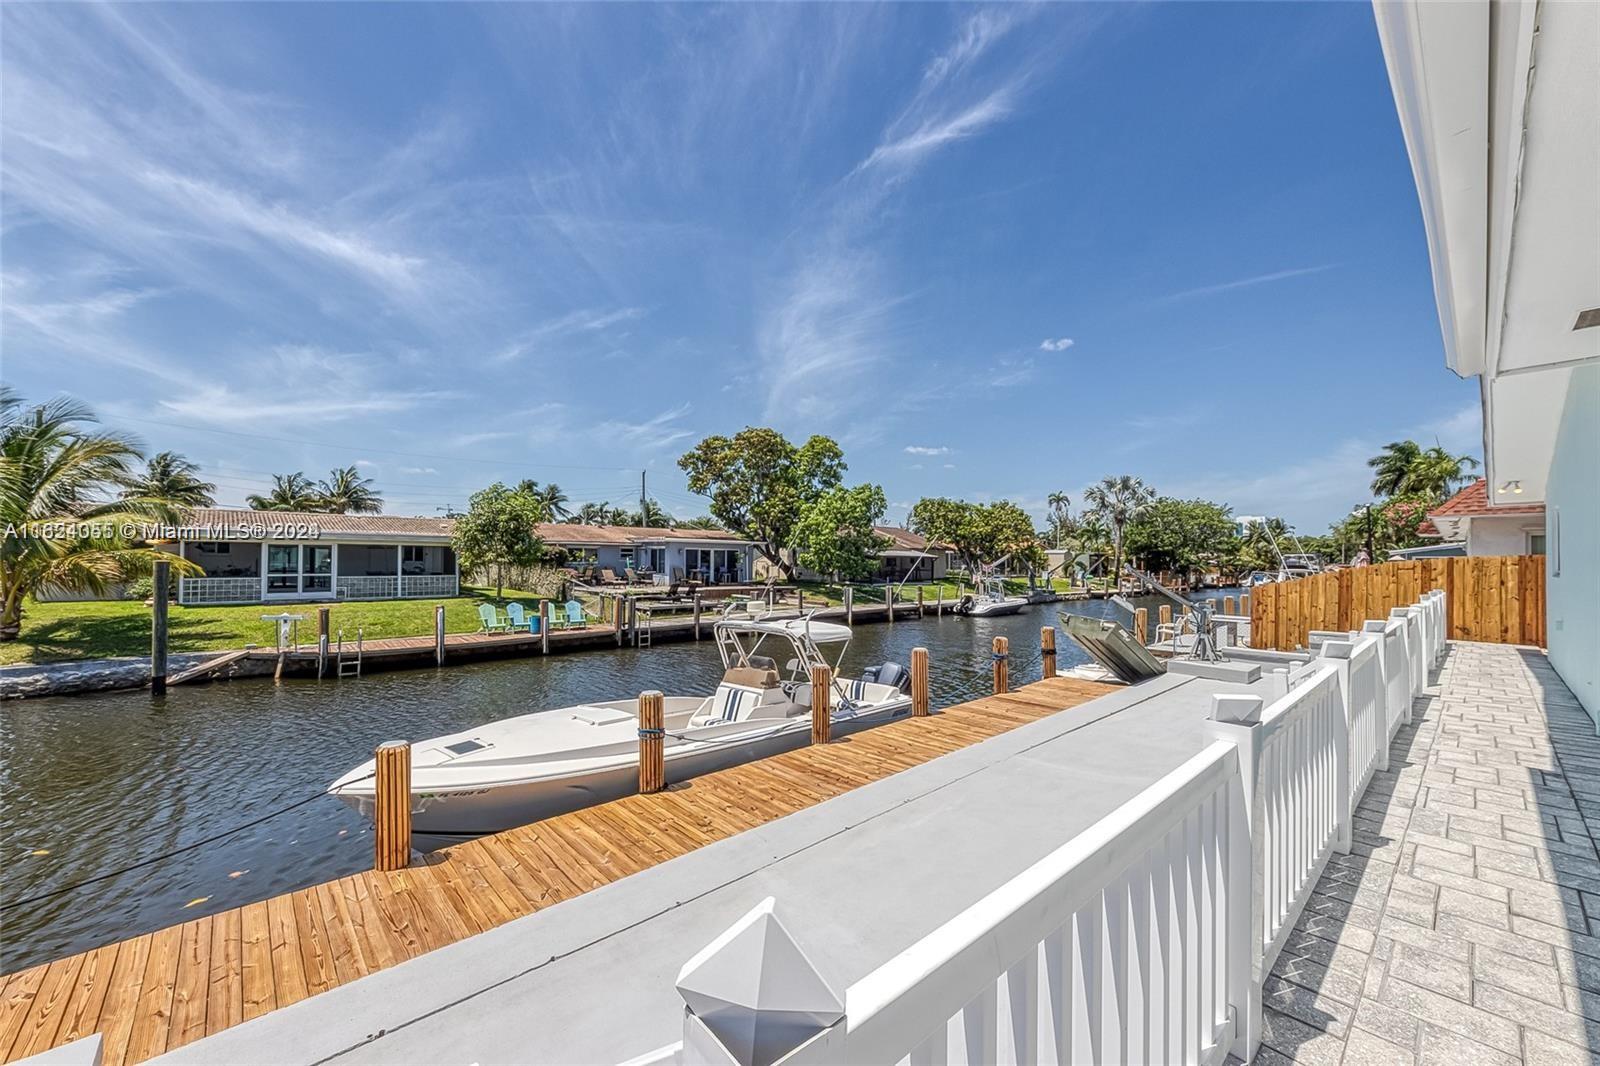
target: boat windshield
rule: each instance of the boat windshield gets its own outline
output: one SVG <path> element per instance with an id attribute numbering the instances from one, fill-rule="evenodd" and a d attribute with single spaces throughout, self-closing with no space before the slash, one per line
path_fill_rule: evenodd
<path id="1" fill-rule="evenodd" d="M 814 620 L 811 612 L 799 618 L 724 618 L 716 623 L 714 631 L 724 668 L 772 665 L 790 680 L 803 682 L 809 680 L 813 666 L 827 666 L 836 677 L 851 635 L 850 628 L 836 623 Z"/>

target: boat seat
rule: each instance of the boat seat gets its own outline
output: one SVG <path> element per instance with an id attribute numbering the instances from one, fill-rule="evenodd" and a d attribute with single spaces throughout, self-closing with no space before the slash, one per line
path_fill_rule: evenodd
<path id="1" fill-rule="evenodd" d="M 723 679 L 724 684 L 760 689 L 778 688 L 781 682 L 775 667 L 744 666 L 736 666 L 726 670 Z"/>
<path id="2" fill-rule="evenodd" d="M 766 689 L 731 683 L 725 680 L 716 690 L 708 710 L 697 714 L 690 721 L 691 728 L 720 723 L 746 720 L 754 716 L 754 712 L 764 701 Z"/>

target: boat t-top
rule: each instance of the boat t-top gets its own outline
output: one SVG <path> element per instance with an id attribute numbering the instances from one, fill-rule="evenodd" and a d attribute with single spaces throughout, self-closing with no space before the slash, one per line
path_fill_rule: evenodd
<path id="1" fill-rule="evenodd" d="M 437 839 L 432 845 L 494 832 L 627 795 L 637 791 L 639 735 L 636 696 L 520 715 L 411 745 L 412 832 Z M 910 710 L 909 674 L 901 665 L 887 661 L 854 679 L 837 676 L 851 633 L 847 626 L 806 616 L 781 618 L 729 609 L 712 627 L 723 666 L 721 679 L 711 696 L 666 696 L 664 703 L 664 751 L 666 780 L 677 781 L 805 745 L 811 731 L 812 667 L 828 666 L 833 676 L 829 710 L 834 734 L 848 734 L 906 715 Z M 369 818 L 374 813 L 374 763 L 369 760 L 336 780 L 328 791 Z"/>
<path id="2" fill-rule="evenodd" d="M 1002 578 L 992 572 L 985 572 L 977 577 L 975 582 L 976 588 L 974 593 L 963 597 L 954 609 L 957 613 L 977 617 L 999 616 L 1019 613 L 1029 603 L 1025 597 L 1007 595 Z"/>

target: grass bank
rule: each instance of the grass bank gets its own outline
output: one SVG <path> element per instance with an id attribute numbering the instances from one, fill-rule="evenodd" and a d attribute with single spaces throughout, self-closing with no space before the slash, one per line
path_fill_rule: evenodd
<path id="1" fill-rule="evenodd" d="M 149 655 L 152 611 L 141 601 L 39 602 L 29 600 L 19 640 L 0 644 L 0 665 Z M 531 608 L 537 597 L 510 590 L 499 600 L 492 589 L 467 587 L 465 595 L 445 600 L 426 599 L 328 603 L 333 634 L 343 625 L 350 640 L 359 626 L 368 639 L 433 633 L 434 606 L 445 604 L 447 633 L 474 632 L 480 629 L 479 603 L 503 604 L 515 598 Z M 316 603 L 273 605 L 171 607 L 169 618 L 170 652 L 196 652 L 239 648 L 251 643 L 269 647 L 275 643 L 274 624 L 260 620 L 262 615 L 284 611 L 306 615 L 299 629 L 302 641 L 316 643 Z"/>

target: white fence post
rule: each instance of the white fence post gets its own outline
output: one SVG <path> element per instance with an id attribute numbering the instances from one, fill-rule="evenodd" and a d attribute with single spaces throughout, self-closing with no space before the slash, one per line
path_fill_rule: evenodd
<path id="1" fill-rule="evenodd" d="M 1248 1063 L 1253 1060 L 1261 1042 L 1263 1022 L 1262 1012 L 1264 903 L 1262 882 L 1264 837 L 1262 826 L 1264 816 L 1257 792 L 1261 750 L 1258 729 L 1265 704 L 1260 696 L 1230 694 L 1213 696 L 1212 719 L 1205 724 L 1206 736 L 1231 743 L 1237 748 L 1243 795 L 1242 802 L 1249 840 L 1230 847 L 1228 859 L 1233 885 L 1248 885 L 1248 893 L 1236 892 L 1230 903 L 1227 929 L 1230 982 L 1226 996 L 1237 1012 L 1232 1053 Z"/>
<path id="2" fill-rule="evenodd" d="M 827 1062 L 838 1057 L 827 1052 L 833 1041 L 842 1038 L 843 999 L 819 972 L 775 914 L 775 898 L 767 897 L 682 966 L 676 984 L 685 1004 L 681 1058 L 682 1066 L 733 1066 L 737 1064 Z"/>
<path id="3" fill-rule="evenodd" d="M 1321 646 L 1321 657 L 1336 667 L 1344 708 L 1345 742 L 1344 755 L 1347 769 L 1336 778 L 1336 805 L 1341 817 L 1334 848 L 1341 854 L 1349 854 L 1352 848 L 1353 817 L 1355 808 L 1359 801 L 1365 771 L 1372 754 L 1370 748 L 1376 741 L 1372 721 L 1377 715 L 1361 715 L 1358 700 L 1361 695 L 1355 692 L 1351 660 L 1355 647 L 1349 640 L 1326 640 Z"/>
<path id="4" fill-rule="evenodd" d="M 1420 696 L 1426 684 L 1428 668 L 1423 648 L 1421 610 L 1415 607 L 1398 607 L 1391 610 L 1390 619 L 1404 623 L 1411 692 L 1412 697 Z"/>

